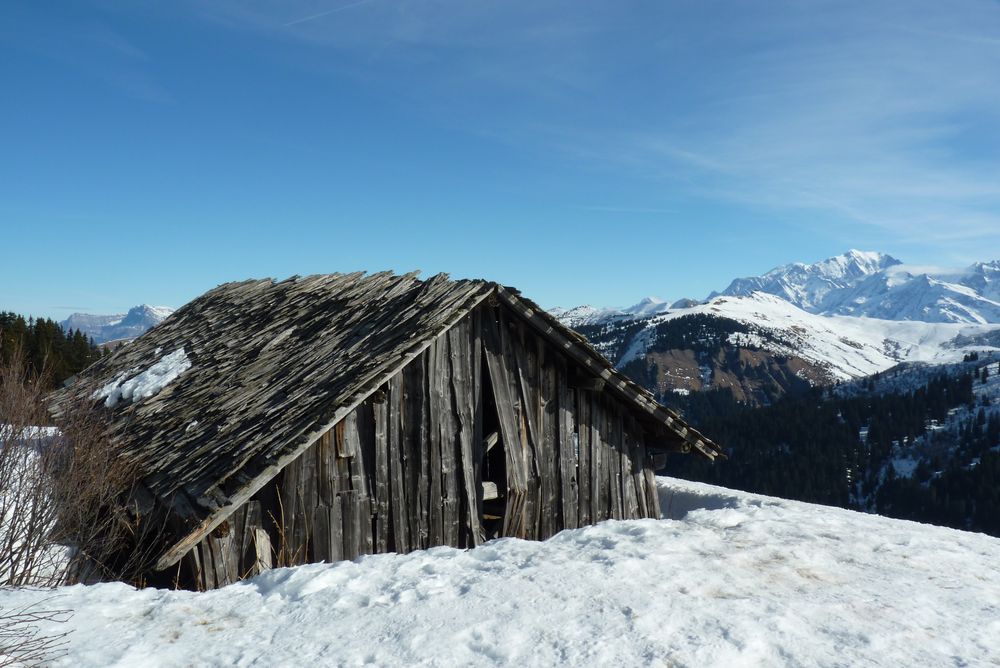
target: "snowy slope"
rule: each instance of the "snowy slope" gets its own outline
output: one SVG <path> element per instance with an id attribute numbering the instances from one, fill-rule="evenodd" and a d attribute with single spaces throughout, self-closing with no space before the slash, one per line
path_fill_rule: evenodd
<path id="1" fill-rule="evenodd" d="M 979 337 L 1000 330 L 1000 325 L 988 325 L 885 320 L 840 316 L 824 316 L 809 313 L 776 296 L 759 292 L 746 297 L 716 297 L 708 302 L 691 308 L 670 311 L 647 319 L 618 364 L 622 365 L 644 354 L 655 337 L 656 325 L 670 320 L 696 314 L 710 315 L 743 323 L 765 336 L 738 337 L 731 343 L 758 346 L 780 355 L 794 355 L 828 371 L 831 379 L 848 379 L 869 375 L 889 368 L 903 361 L 941 363 L 961 360 L 967 349 L 996 350 L 1000 348 L 982 344 Z M 954 341 L 958 336 L 967 337 L 964 343 Z"/>
<path id="2" fill-rule="evenodd" d="M 629 316 L 623 310 L 614 308 L 599 308 L 588 305 L 581 305 L 570 308 L 555 307 L 549 310 L 551 314 L 568 326 L 574 328 L 583 325 L 611 320 Z"/>
<path id="3" fill-rule="evenodd" d="M 637 303 L 627 308 L 599 308 L 588 305 L 583 305 L 571 308 L 564 308 L 556 307 L 549 310 L 552 314 L 561 321 L 571 327 L 618 320 L 630 320 L 664 312 L 677 306 L 676 302 L 673 306 L 656 297 L 645 297 Z M 680 300 L 683 302 L 691 300 Z"/>
<path id="4" fill-rule="evenodd" d="M 663 512 L 672 519 L 617 522 L 562 533 L 542 544 L 505 538 L 467 552 L 444 547 L 410 554 L 363 557 L 357 561 L 280 570 L 210 593 L 140 590 L 117 584 L 62 588 L 47 605 L 73 609 L 71 621 L 48 630 L 68 631 L 68 653 L 57 666 L 307 666 L 311 665 L 686 666 L 895 666 L 994 665 L 1000 661 L 1000 539 L 664 478 L 659 480 Z M 0 607 L 21 606 L 45 594 L 27 591 L 2 591 Z"/>
<path id="5" fill-rule="evenodd" d="M 885 254 L 852 250 L 847 253 L 812 264 L 795 263 L 776 268 L 761 276 L 736 279 L 720 294 L 726 296 L 748 296 L 758 291 L 776 295 L 809 312 L 830 315 L 852 315 L 894 320 L 913 320 L 931 322 L 1000 323 L 1000 261 L 977 263 L 961 271 L 908 266 Z"/>
<path id="6" fill-rule="evenodd" d="M 143 304 L 132 308 L 125 314 L 107 315 L 97 315 L 74 313 L 60 323 L 64 331 L 79 330 L 99 343 L 135 338 L 160 322 L 173 313 L 174 309 L 162 306 L 152 306 Z"/>
<path id="7" fill-rule="evenodd" d="M 884 254 L 851 250 L 844 254 L 812 264 L 794 263 L 775 268 L 761 276 L 735 279 L 722 293 L 713 293 L 710 298 L 720 295 L 729 296 L 748 296 L 755 292 L 764 292 L 778 296 L 808 311 L 822 311 L 825 303 L 832 295 L 854 286 L 860 281 L 890 267 L 902 264 L 899 260 Z"/>

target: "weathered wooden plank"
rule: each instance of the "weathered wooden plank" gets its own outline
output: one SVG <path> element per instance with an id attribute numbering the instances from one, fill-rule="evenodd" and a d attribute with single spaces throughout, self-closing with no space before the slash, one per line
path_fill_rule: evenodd
<path id="1" fill-rule="evenodd" d="M 346 415 L 344 419 L 336 425 L 332 431 L 333 435 L 334 449 L 336 456 L 334 460 L 335 473 L 334 482 L 336 492 L 347 491 L 351 489 L 351 478 L 349 458 L 342 456 L 343 453 L 348 451 L 351 445 L 345 444 L 346 434 Z"/>
<path id="2" fill-rule="evenodd" d="M 336 455 L 331 431 L 328 431 L 319 438 L 315 447 L 317 451 L 317 490 L 319 503 L 329 506 L 335 493 L 336 475 L 335 459 Z"/>
<path id="3" fill-rule="evenodd" d="M 209 544 L 210 538 L 206 537 L 197 545 L 197 561 L 201 583 L 205 590 L 216 588 L 216 584 L 214 563 Z"/>
<path id="4" fill-rule="evenodd" d="M 256 531 L 263 526 L 260 500 L 252 499 L 242 507 L 243 523 L 241 538 L 239 568 L 242 577 L 248 577 L 260 572 L 257 567 L 256 544 Z"/>
<path id="5" fill-rule="evenodd" d="M 387 387 L 382 400 L 374 403 L 372 407 L 374 426 L 374 487 L 375 509 L 375 553 L 384 553 L 389 551 L 391 522 L 389 511 L 390 502 L 389 491 L 390 487 L 389 468 L 388 410 L 389 392 Z"/>
<path id="6" fill-rule="evenodd" d="M 611 515 L 613 519 L 625 519 L 623 498 L 622 471 L 622 454 L 623 446 L 622 441 L 621 414 L 610 401 L 605 404 L 605 414 L 608 420 L 609 447 L 608 451 L 609 471 L 609 487 L 611 494 Z"/>
<path id="7" fill-rule="evenodd" d="M 627 452 L 627 459 L 623 461 L 623 467 L 627 465 L 627 469 L 623 470 L 623 482 L 625 494 L 624 498 L 626 515 L 631 519 L 636 518 L 642 518 L 646 516 L 644 509 L 645 499 L 640 503 L 639 496 L 641 492 L 641 461 L 638 457 L 638 441 L 636 435 L 639 427 L 632 415 L 625 415 L 623 426 L 623 437 Z"/>
<path id="8" fill-rule="evenodd" d="M 423 355 L 411 365 L 413 372 L 408 379 L 406 386 L 414 391 L 413 414 L 414 439 L 408 466 L 412 469 L 413 491 L 417 503 L 411 510 L 412 524 L 415 528 L 411 536 L 414 541 L 414 549 L 430 547 L 431 521 L 431 506 L 435 499 L 431 493 L 431 423 L 430 394 L 428 390 L 428 376 L 430 364 L 431 349 L 430 345 Z"/>
<path id="9" fill-rule="evenodd" d="M 343 500 L 340 494 L 334 496 L 332 504 L 327 511 L 329 515 L 330 537 L 329 549 L 330 553 L 329 558 L 331 562 L 341 561 L 345 558 L 344 545 L 344 539 Z"/>
<path id="10" fill-rule="evenodd" d="M 600 394 L 591 394 L 591 413 L 592 473 L 592 492 L 595 504 L 592 509 L 593 522 L 605 521 L 611 517 L 611 508 L 609 478 L 609 454 L 605 439 L 606 431 L 606 421 Z"/>
<path id="11" fill-rule="evenodd" d="M 646 454 L 643 429 L 637 422 L 633 420 L 631 433 L 634 443 L 633 476 L 639 517 L 644 518 L 650 517 L 644 472 L 644 467 L 646 463 Z"/>
<path id="12" fill-rule="evenodd" d="M 458 546 L 459 522 L 458 512 L 459 506 L 459 446 L 456 419 L 456 399 L 453 395 L 452 380 L 452 366 L 459 362 L 453 359 L 455 354 L 451 346 L 451 336 L 445 335 L 440 338 L 437 345 L 437 359 L 432 371 L 431 383 L 437 404 L 436 410 L 439 416 L 438 430 L 440 435 L 440 450 L 442 529 L 442 536 L 439 544 Z M 457 324 L 452 330 L 460 329 L 462 324 Z"/>
<path id="13" fill-rule="evenodd" d="M 337 442 L 337 456 L 343 458 L 354 458 L 358 453 L 358 441 L 356 421 L 356 409 L 344 417 L 340 424 L 342 435 Z"/>
<path id="14" fill-rule="evenodd" d="M 515 371 L 522 409 L 522 413 L 527 424 L 528 436 L 533 451 L 542 438 L 539 429 L 541 418 L 541 405 L 538 393 L 539 383 L 536 349 L 534 345 L 529 345 L 524 328 L 519 326 L 519 321 L 508 319 L 502 310 L 500 319 L 509 325 L 500 329 L 503 337 L 506 333 L 506 348 L 509 358 L 509 367 Z"/>
<path id="15" fill-rule="evenodd" d="M 225 532 L 226 541 L 224 556 L 227 579 L 231 582 L 238 581 L 243 575 L 241 568 L 244 540 L 246 505 L 245 504 L 234 511 L 223 525 L 224 531 L 217 531 L 221 534 Z"/>
<path id="16" fill-rule="evenodd" d="M 334 531 L 330 524 L 330 505 L 321 503 L 314 512 L 311 546 L 311 562 L 317 562 L 322 561 L 331 562 L 333 550 L 332 545 L 332 538 Z"/>
<path id="17" fill-rule="evenodd" d="M 524 527 L 526 519 L 526 504 L 527 490 L 519 490 L 509 489 L 507 496 L 507 505 L 504 518 L 503 536 L 522 537 L 526 531 Z"/>
<path id="18" fill-rule="evenodd" d="M 592 524 L 591 459 L 590 405 L 589 392 L 581 390 L 573 390 L 576 409 L 576 441 L 578 448 L 577 479 L 579 487 L 578 510 L 578 520 L 580 527 Z"/>
<path id="19" fill-rule="evenodd" d="M 388 471 L 390 490 L 391 543 L 391 549 L 399 553 L 405 553 L 411 550 L 409 509 L 406 492 L 406 481 L 403 456 L 407 445 L 404 441 L 402 431 L 402 416 L 404 397 L 403 374 L 397 374 L 390 379 L 387 398 L 388 408 L 387 414 L 388 462 Z M 412 503 L 417 503 L 413 498 Z"/>
<path id="20" fill-rule="evenodd" d="M 493 431 L 483 439 L 484 446 L 483 447 L 485 453 L 489 453 L 500 441 L 499 432 Z"/>
<path id="21" fill-rule="evenodd" d="M 369 515 L 368 519 L 367 532 L 369 539 L 368 553 L 385 552 L 377 548 L 377 523 L 379 515 L 378 502 L 376 496 L 377 474 L 377 467 L 375 447 L 374 422 L 373 404 L 375 399 L 384 400 L 384 392 L 376 392 L 373 398 L 362 404 L 357 410 L 358 420 L 357 420 L 361 450 L 363 471 Z"/>
<path id="22" fill-rule="evenodd" d="M 407 504 L 403 509 L 408 526 L 409 549 L 421 549 L 426 539 L 426 521 L 428 505 L 427 495 L 426 468 L 423 454 L 428 436 L 426 408 L 424 404 L 426 393 L 426 375 L 425 371 L 427 355 L 426 351 L 400 372 L 400 385 L 403 396 L 401 406 L 401 431 L 402 437 L 400 453 L 403 469 Z"/>
<path id="23" fill-rule="evenodd" d="M 351 454 L 345 455 L 338 452 L 339 456 L 347 459 L 347 469 L 349 480 L 350 490 L 357 492 L 360 497 L 368 494 L 363 459 L 361 453 L 360 436 L 357 423 L 357 410 L 346 416 L 343 422 L 344 427 L 343 431 L 344 437 L 342 443 L 343 451 Z"/>
<path id="24" fill-rule="evenodd" d="M 485 542 L 485 533 L 481 520 L 483 513 L 483 498 L 480 484 L 483 479 L 483 464 L 486 451 L 483 438 L 484 424 L 483 359 L 483 346 L 481 334 L 482 309 L 477 308 L 471 315 L 469 338 L 471 349 L 472 362 L 470 380 L 473 410 L 472 451 L 472 469 L 473 491 L 469 496 L 470 504 L 474 496 L 475 502 L 468 510 L 470 540 L 466 545 L 473 547 Z"/>
<path id="25" fill-rule="evenodd" d="M 443 537 L 441 545 L 446 545 L 458 547 L 460 532 L 459 516 L 461 501 L 459 498 L 442 498 Z"/>
<path id="26" fill-rule="evenodd" d="M 579 493 L 577 476 L 578 446 L 574 422 L 574 416 L 576 409 L 573 392 L 569 388 L 567 382 L 567 369 L 565 363 L 559 358 L 557 369 L 558 431 L 559 485 L 562 516 L 561 528 L 570 529 L 579 527 Z"/>
<path id="27" fill-rule="evenodd" d="M 296 539 L 302 550 L 300 563 L 308 563 L 311 536 L 314 518 L 315 509 L 319 504 L 317 481 L 319 452 L 318 443 L 305 451 L 299 460 L 298 484 L 299 488 L 297 503 L 297 509 L 296 528 L 298 532 Z"/>
<path id="28" fill-rule="evenodd" d="M 214 579 L 214 587 L 218 588 L 231 583 L 229 575 L 228 557 L 227 550 L 228 544 L 225 537 L 217 535 L 218 531 L 206 537 L 205 542 L 207 547 L 208 563 L 210 563 Z"/>
<path id="29" fill-rule="evenodd" d="M 651 518 L 657 519 L 661 519 L 661 508 L 660 508 L 654 472 L 647 459 L 646 465 L 644 466 L 643 473 L 645 479 L 645 483 L 647 498 L 647 509 Z"/>
<path id="30" fill-rule="evenodd" d="M 554 535 L 564 526 L 561 498 L 561 479 L 559 455 L 559 416 L 557 374 L 554 361 L 547 358 L 543 342 L 536 338 L 537 344 L 538 391 L 540 414 L 540 440 L 537 451 L 540 462 L 540 538 L 546 539 Z"/>
<path id="31" fill-rule="evenodd" d="M 625 427 L 628 423 L 627 417 L 623 422 L 622 436 L 623 454 L 621 462 L 622 469 L 623 515 L 625 519 L 637 519 L 643 517 L 640 513 L 637 495 L 635 475 L 636 469 L 634 465 L 636 453 L 635 441 L 630 429 Z"/>
<path id="32" fill-rule="evenodd" d="M 532 422 L 537 419 L 538 409 L 533 386 L 527 381 L 526 376 L 529 371 L 529 365 L 521 353 L 523 348 L 516 322 L 510 320 L 504 310 L 500 309 L 499 331 L 506 364 L 511 374 L 511 381 L 517 389 L 514 409 L 519 421 L 518 438 L 512 449 L 517 454 L 525 475 L 525 491 L 522 498 L 522 512 L 520 518 L 520 528 L 515 536 L 526 539 L 537 539 L 540 532 L 540 484 L 538 462 L 535 451 L 533 432 L 537 434 L 537 427 L 532 428 Z"/>
<path id="33" fill-rule="evenodd" d="M 273 567 L 273 551 L 269 535 L 263 528 L 254 528 L 254 540 L 255 560 L 253 568 L 253 573 L 258 574 Z"/>
<path id="34" fill-rule="evenodd" d="M 430 437 L 428 442 L 429 450 L 427 454 L 429 466 L 429 488 L 427 497 L 429 505 L 428 546 L 445 544 L 444 530 L 442 476 L 442 442 L 444 438 L 442 420 L 446 418 L 444 400 L 442 396 L 442 382 L 440 368 L 444 353 L 442 340 L 437 340 L 428 348 L 427 385 L 429 412 Z"/>
<path id="35" fill-rule="evenodd" d="M 458 445 L 458 456 L 454 465 L 458 470 L 458 480 L 461 484 L 459 495 L 460 502 L 456 519 L 460 525 L 454 544 L 459 547 L 473 547 L 478 544 L 481 531 L 477 483 L 480 463 L 474 454 L 477 401 L 474 388 L 475 382 L 473 369 L 475 361 L 470 343 L 472 324 L 468 318 L 449 332 L 451 394 L 453 398 L 456 413 L 455 420 Z"/>
<path id="36" fill-rule="evenodd" d="M 307 531 L 305 525 L 305 515 L 302 511 L 302 480 L 301 471 L 302 463 L 300 459 L 291 463 L 285 468 L 280 487 L 280 509 L 279 526 L 282 527 L 283 543 L 281 547 L 282 555 L 281 561 L 282 565 L 290 565 L 302 563 L 305 558 L 305 548 L 307 537 Z"/>
<path id="37" fill-rule="evenodd" d="M 372 505 L 370 497 L 361 494 L 358 511 L 358 524 L 359 528 L 358 549 L 359 554 L 373 554 L 374 542 L 372 516 Z"/>
<path id="38" fill-rule="evenodd" d="M 236 532 L 230 523 L 230 530 L 217 539 L 218 550 L 222 561 L 222 568 L 224 568 L 226 584 L 234 583 L 240 580 L 241 574 L 239 568 L 239 545 Z"/>
<path id="39" fill-rule="evenodd" d="M 359 545 L 361 538 L 360 514 L 361 510 L 360 495 L 356 490 L 339 493 L 342 504 L 343 516 L 343 546 L 344 550 L 343 559 L 352 560 L 360 555 Z"/>

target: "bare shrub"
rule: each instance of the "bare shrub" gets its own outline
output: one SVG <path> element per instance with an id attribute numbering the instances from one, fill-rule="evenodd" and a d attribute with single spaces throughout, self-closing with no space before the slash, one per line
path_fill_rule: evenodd
<path id="1" fill-rule="evenodd" d="M 139 585 L 159 545 L 163 527 L 143 518 L 135 501 L 138 478 L 137 467 L 116 449 L 103 406 L 93 400 L 62 406 L 54 425 L 46 403 L 45 377 L 34 377 L 21 354 L 15 353 L 8 362 L 0 364 L 0 555 L 0 586 L 54 586 L 67 583 L 117 579 Z"/>
<path id="2" fill-rule="evenodd" d="M 48 423 L 42 382 L 31 374 L 22 354 L 16 352 L 7 363 L 0 364 L 0 586 L 27 586 L 56 584 L 61 581 L 66 567 L 66 550 L 52 543 L 51 538 L 59 509 L 50 493 L 51 482 L 46 473 L 46 452 L 55 430 L 41 427 Z"/>
<path id="3" fill-rule="evenodd" d="M 87 582 L 115 579 L 142 586 L 141 576 L 150 566 L 155 550 L 161 543 L 162 528 L 141 514 L 135 499 L 139 475 L 135 465 L 117 452 L 102 409 L 91 403 L 73 406 L 61 413 L 58 424 L 60 434 L 46 461 L 50 482 L 50 493 L 57 511 L 57 521 L 49 540 L 70 547 L 71 557 L 65 580 Z"/>
<path id="4" fill-rule="evenodd" d="M 48 665 L 64 653 L 66 633 L 48 634 L 42 632 L 39 625 L 45 623 L 64 623 L 70 615 L 68 611 L 44 608 L 44 600 L 35 604 L 11 610 L 0 609 L 0 668 L 17 666 L 19 668 Z"/>

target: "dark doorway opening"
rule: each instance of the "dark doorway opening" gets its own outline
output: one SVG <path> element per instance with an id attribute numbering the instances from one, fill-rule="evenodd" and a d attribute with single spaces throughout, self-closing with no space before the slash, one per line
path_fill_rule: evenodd
<path id="1" fill-rule="evenodd" d="M 483 498 L 481 521 L 485 539 L 489 540 L 502 535 L 508 490 L 507 482 L 505 445 L 502 439 L 493 383 L 484 357 L 481 372 L 483 383 L 483 432 L 484 437 L 483 450 L 482 478 Z"/>

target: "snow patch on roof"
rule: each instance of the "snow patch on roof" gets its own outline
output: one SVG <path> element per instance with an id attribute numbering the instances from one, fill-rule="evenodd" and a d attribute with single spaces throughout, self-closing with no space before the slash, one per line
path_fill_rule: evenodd
<path id="1" fill-rule="evenodd" d="M 182 347 L 172 353 L 168 354 L 144 371 L 129 378 L 125 379 L 129 372 L 120 375 L 114 380 L 103 387 L 94 394 L 94 398 L 105 398 L 105 407 L 112 408 L 120 401 L 136 401 L 153 396 L 161 391 L 165 387 L 192 366 Z"/>

